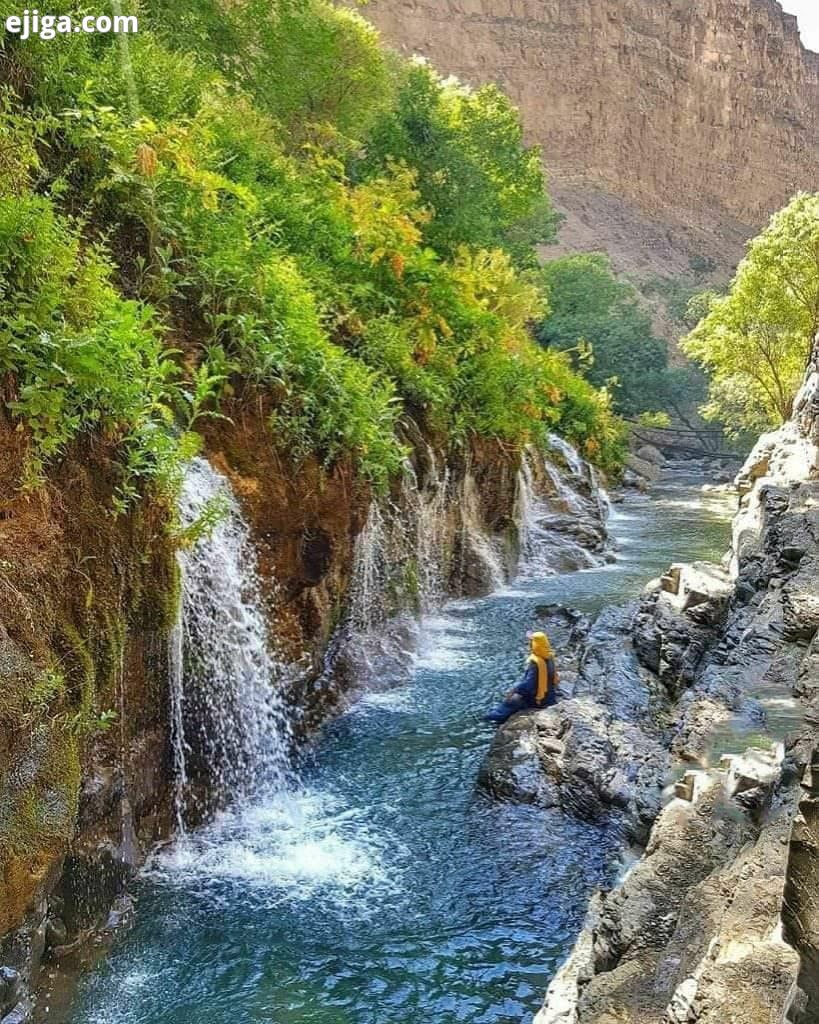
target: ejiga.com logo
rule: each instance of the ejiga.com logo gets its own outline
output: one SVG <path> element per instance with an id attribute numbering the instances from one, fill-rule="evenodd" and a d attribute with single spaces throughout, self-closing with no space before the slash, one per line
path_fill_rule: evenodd
<path id="1" fill-rule="evenodd" d="M 25 9 L 18 15 L 8 15 L 5 20 L 5 29 L 7 34 L 16 35 L 22 42 L 34 37 L 44 40 L 51 40 L 58 36 L 76 33 L 99 34 L 134 34 L 138 32 L 138 18 L 133 15 L 114 14 L 88 15 L 76 19 L 69 15 L 42 14 L 36 9 Z"/>

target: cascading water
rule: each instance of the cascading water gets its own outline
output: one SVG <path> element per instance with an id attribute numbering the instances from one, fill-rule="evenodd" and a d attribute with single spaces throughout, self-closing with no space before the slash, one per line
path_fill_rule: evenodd
<path id="1" fill-rule="evenodd" d="M 602 548 L 607 509 L 594 490 L 592 498 L 586 499 L 565 480 L 558 469 L 537 449 L 530 447 L 523 452 L 517 485 L 516 521 L 518 525 L 520 553 L 519 579 L 538 578 L 572 570 L 596 567 L 601 560 L 590 548 Z M 574 468 L 571 473 L 576 480 L 586 479 L 587 468 L 584 462 L 571 446 L 562 441 L 561 453 Z"/>
<path id="2" fill-rule="evenodd" d="M 588 471 L 588 465 L 573 446 L 563 438 L 555 434 L 549 434 L 547 438 L 548 444 L 552 451 L 561 456 L 572 476 L 578 479 L 582 479 Z"/>
<path id="3" fill-rule="evenodd" d="M 429 470 L 426 486 L 420 488 L 417 474 L 409 459 L 405 464 L 403 488 L 405 499 L 404 503 L 410 521 L 408 533 L 413 541 L 419 612 L 427 614 L 439 609 L 446 597 L 447 583 L 446 546 L 446 532 L 449 479 L 449 469 L 445 467 L 443 473 L 439 473 L 434 451 L 428 447 L 426 454 Z"/>
<path id="4" fill-rule="evenodd" d="M 177 620 L 170 635 L 168 651 L 168 674 L 171 709 L 171 734 L 173 754 L 174 788 L 174 815 L 176 828 L 178 835 L 184 835 L 186 831 L 185 816 L 185 802 L 188 789 L 187 754 L 184 726 L 184 650 L 182 612 L 182 605 L 180 600 Z"/>
<path id="5" fill-rule="evenodd" d="M 272 646 L 251 534 L 227 479 L 201 458 L 189 464 L 180 501 L 180 520 L 196 539 L 178 555 L 182 594 L 179 619 L 168 647 L 178 840 L 151 861 L 145 874 L 157 891 L 170 891 L 190 906 L 205 892 L 212 900 L 230 899 L 231 885 L 248 885 L 265 902 L 310 897 L 327 885 L 353 890 L 360 884 L 375 885 L 381 877 L 377 837 L 370 835 L 367 823 L 327 786 L 319 790 L 301 785 L 290 759 L 292 743 L 291 716 L 281 694 L 290 673 Z M 357 562 L 358 614 L 384 607 L 378 602 L 386 548 L 385 524 L 376 507 L 361 538 Z M 186 829 L 186 820 L 215 804 L 218 811 L 210 823 L 196 830 Z M 217 521 L 213 530 L 199 532 L 195 525 L 213 516 Z M 201 807 L 195 797 L 202 789 L 216 796 Z"/>
<path id="6" fill-rule="evenodd" d="M 475 480 L 468 464 L 463 479 L 461 498 L 461 542 L 462 578 L 466 578 L 467 563 L 471 563 L 479 569 L 481 580 L 488 590 L 496 590 L 504 586 L 508 575 L 499 545 L 486 531 L 483 525 L 480 501 Z"/>
<path id="7" fill-rule="evenodd" d="M 177 778 L 177 818 L 183 824 L 188 786 L 193 774 L 215 794 L 217 804 L 250 796 L 260 785 L 279 790 L 289 781 L 290 721 L 280 693 L 285 666 L 272 655 L 251 535 L 227 480 L 203 459 L 194 459 L 186 472 L 180 503 L 181 525 L 190 531 L 200 519 L 216 511 L 217 523 L 178 553 L 181 588 L 180 621 L 171 638 L 170 665 L 174 761 Z"/>
<path id="8" fill-rule="evenodd" d="M 355 541 L 350 607 L 350 625 L 355 633 L 368 633 L 386 620 L 388 612 L 386 605 L 385 593 L 390 571 L 389 533 L 385 514 L 379 502 L 373 501 L 370 505 L 365 526 Z"/>
<path id="9" fill-rule="evenodd" d="M 447 505 L 449 481 L 448 469 L 439 475 L 434 453 L 430 448 L 425 455 L 430 471 L 423 487 L 409 458 L 404 463 L 400 492 L 395 501 L 374 501 L 370 506 L 366 523 L 355 544 L 349 620 L 353 632 L 359 635 L 371 633 L 386 622 L 398 609 L 414 607 L 415 612 L 428 613 L 438 608 L 445 598 L 447 586 L 446 543 Z"/>

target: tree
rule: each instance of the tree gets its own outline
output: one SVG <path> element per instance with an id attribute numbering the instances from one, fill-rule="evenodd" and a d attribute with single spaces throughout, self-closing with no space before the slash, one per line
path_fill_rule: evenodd
<path id="1" fill-rule="evenodd" d="M 639 306 L 636 290 L 614 276 L 608 257 L 603 254 L 590 253 L 571 256 L 546 263 L 541 272 L 553 313 L 537 327 L 536 334 L 542 346 L 574 353 L 576 365 L 582 366 L 590 345 L 592 365 L 586 365 L 584 373 L 592 383 L 602 387 L 615 379 L 615 407 L 629 416 L 665 407 L 667 396 L 664 377 L 667 371 L 667 351 L 664 343 L 653 336 L 649 314 Z"/>
<path id="2" fill-rule="evenodd" d="M 402 69 L 395 105 L 379 118 L 366 144 L 365 154 L 350 170 L 357 180 L 382 174 L 389 164 L 401 161 L 417 171 L 417 187 L 422 201 L 434 214 L 425 232 L 426 241 L 438 251 L 451 255 L 463 244 L 478 248 L 503 248 L 521 263 L 534 264 L 534 244 L 554 239 L 557 219 L 545 191 L 545 179 L 539 151 L 524 145 L 519 112 L 494 85 L 473 91 L 452 80 L 444 81 L 426 65 L 417 62 Z"/>
<path id="3" fill-rule="evenodd" d="M 773 217 L 768 227 L 750 243 L 726 297 L 709 297 L 706 313 L 683 343 L 684 351 L 703 366 L 710 376 L 709 401 L 701 410 L 707 419 L 724 421 L 730 434 L 763 430 L 778 426 L 791 416 L 793 400 L 802 377 L 812 342 L 819 329 L 819 194 L 801 193 Z"/>

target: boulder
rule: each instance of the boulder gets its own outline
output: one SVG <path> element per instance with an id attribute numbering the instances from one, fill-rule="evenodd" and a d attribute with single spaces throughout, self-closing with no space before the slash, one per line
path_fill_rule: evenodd
<path id="1" fill-rule="evenodd" d="M 10 966 L 0 967 L 0 1014 L 3 1014 L 17 1004 L 21 986 L 21 979 L 18 971 Z"/>
<path id="2" fill-rule="evenodd" d="M 715 564 L 704 562 L 696 562 L 689 564 L 674 564 L 661 579 L 661 597 L 679 611 L 685 612 L 695 607 L 710 604 L 717 609 L 725 606 L 733 591 L 733 582 L 725 570 Z"/>
<path id="3" fill-rule="evenodd" d="M 637 457 L 644 461 L 659 467 L 665 466 L 666 461 L 665 457 L 659 449 L 653 445 L 649 444 L 645 444 L 637 450 Z"/>
<path id="4" fill-rule="evenodd" d="M 495 797 L 552 807 L 585 821 L 612 821 L 631 840 L 643 839 L 659 808 L 668 762 L 667 752 L 658 739 L 651 717 L 651 698 L 635 655 L 626 648 L 633 608 L 608 610 L 590 627 L 583 616 L 556 605 L 538 609 L 557 637 L 562 626 L 561 665 L 563 697 L 553 709 L 518 714 L 499 728 L 480 772 L 480 784 Z"/>
<path id="5" fill-rule="evenodd" d="M 542 807 L 553 807 L 559 805 L 559 795 L 552 779 L 544 772 L 541 757 L 556 757 L 556 748 L 540 748 L 538 742 L 538 720 L 551 714 L 551 710 L 518 713 L 499 727 L 479 771 L 478 784 L 492 796 L 520 803 L 535 804 Z"/>
<path id="6" fill-rule="evenodd" d="M 21 1002 L 16 1005 L 13 1010 L 0 1020 L 0 1024 L 28 1024 L 32 1019 L 32 1011 L 29 1006 Z"/>
<path id="7" fill-rule="evenodd" d="M 662 470 L 659 465 L 645 459 L 634 453 L 630 453 L 626 459 L 626 466 L 628 470 L 647 481 L 654 482 L 658 480 L 662 474 Z"/>
<path id="8" fill-rule="evenodd" d="M 622 483 L 625 488 L 628 488 L 643 491 L 647 490 L 648 483 L 647 479 L 630 469 L 626 468 L 622 476 Z"/>

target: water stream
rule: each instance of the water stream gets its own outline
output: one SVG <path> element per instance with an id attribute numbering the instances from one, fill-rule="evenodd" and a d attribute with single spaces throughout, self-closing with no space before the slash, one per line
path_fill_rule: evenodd
<path id="1" fill-rule="evenodd" d="M 527 574 L 488 598 L 449 604 L 423 621 L 420 646 L 400 680 L 389 671 L 323 732 L 311 750 L 298 784 L 284 791 L 261 784 L 253 795 L 154 859 L 138 885 L 136 923 L 82 985 L 72 1024 L 452 1024 L 521 1024 L 536 1012 L 551 976 L 575 939 L 590 891 L 617 872 L 617 842 L 601 827 L 579 824 L 551 811 L 493 803 L 475 790 L 476 771 L 492 737 L 480 714 L 521 673 L 524 633 L 532 625 L 535 606 L 556 600 L 589 612 L 633 596 L 672 559 L 718 558 L 728 544 L 728 508 L 724 500 L 701 495 L 694 486 L 675 484 L 617 506 L 610 525 L 618 547 L 618 562 L 562 576 Z"/>

